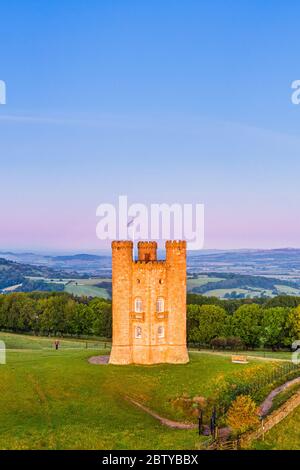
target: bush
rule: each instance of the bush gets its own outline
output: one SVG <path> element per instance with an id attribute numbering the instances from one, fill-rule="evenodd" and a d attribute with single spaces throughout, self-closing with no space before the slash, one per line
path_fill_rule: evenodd
<path id="1" fill-rule="evenodd" d="M 227 338 L 227 346 L 232 350 L 239 350 L 244 349 L 245 346 L 241 338 L 237 336 L 231 336 Z"/>
<path id="2" fill-rule="evenodd" d="M 226 421 L 227 425 L 231 428 L 234 433 L 238 435 L 243 433 L 256 427 L 259 423 L 258 408 L 256 404 L 249 395 L 239 395 L 232 403 L 227 413 Z"/>
<path id="3" fill-rule="evenodd" d="M 211 340 L 210 344 L 213 349 L 225 349 L 227 345 L 227 339 L 224 337 L 216 337 Z"/>

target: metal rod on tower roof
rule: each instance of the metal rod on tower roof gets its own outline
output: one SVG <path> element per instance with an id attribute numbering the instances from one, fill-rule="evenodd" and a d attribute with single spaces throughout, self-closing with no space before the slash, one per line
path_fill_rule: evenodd
<path id="1" fill-rule="evenodd" d="M 135 225 L 133 225 L 133 233 L 132 237 L 133 245 L 133 261 L 135 261 L 135 250 L 134 252 L 135 248 L 134 246 L 135 244 Z M 133 217 L 132 218 L 129 222 L 128 221 L 127 228 L 131 226 L 136 218 L 137 216 Z"/>

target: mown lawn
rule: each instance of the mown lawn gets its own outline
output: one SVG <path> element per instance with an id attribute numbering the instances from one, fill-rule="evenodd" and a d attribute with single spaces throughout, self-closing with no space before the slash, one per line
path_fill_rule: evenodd
<path id="1" fill-rule="evenodd" d="M 286 351 L 279 351 L 257 350 L 246 350 L 237 351 L 223 350 L 201 349 L 194 348 L 192 348 L 195 352 L 226 356 L 230 357 L 233 355 L 239 354 L 245 356 L 246 356 L 250 359 L 256 357 L 261 359 L 280 360 L 291 361 L 293 356 L 292 357 L 292 352 Z"/>
<path id="2" fill-rule="evenodd" d="M 32 349 L 36 350 L 45 349 L 54 349 L 54 342 L 56 338 L 50 337 L 33 336 L 18 334 L 19 335 L 8 333 L 0 332 L 0 340 L 4 341 L 7 349 Z M 97 343 L 100 347 L 103 342 L 104 346 L 104 341 L 74 339 L 70 338 L 57 338 L 60 344 L 60 348 L 66 349 L 75 348 L 84 348 L 94 346 L 94 348 Z M 108 341 L 107 346 L 111 344 Z"/>
<path id="3" fill-rule="evenodd" d="M 95 365 L 88 364 L 88 356 L 101 354 L 99 350 L 62 349 L 58 351 L 47 349 L 24 348 L 25 338 L 29 348 L 38 339 L 13 335 L 16 349 L 20 341 L 24 350 L 7 350 L 7 365 L 0 365 L 0 449 L 195 449 L 204 438 L 198 438 L 196 430 L 174 430 L 163 426 L 156 420 L 126 400 L 126 395 L 137 399 L 165 417 L 176 419 L 185 420 L 184 414 L 172 406 L 172 399 L 184 394 L 209 396 L 215 386 L 215 380 L 222 375 L 229 375 L 238 370 L 244 370 L 252 365 L 231 364 L 230 358 L 216 355 L 191 353 L 191 362 L 185 365 L 127 366 Z M 269 367 L 269 363 L 265 362 L 265 367 Z"/>

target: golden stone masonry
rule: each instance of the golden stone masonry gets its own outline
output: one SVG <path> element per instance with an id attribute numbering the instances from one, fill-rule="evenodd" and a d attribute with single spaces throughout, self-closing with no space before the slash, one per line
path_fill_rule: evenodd
<path id="1" fill-rule="evenodd" d="M 162 261 L 157 261 L 157 243 L 152 241 L 138 243 L 138 261 L 133 260 L 133 243 L 129 241 L 113 241 L 112 247 L 113 331 L 113 342 L 109 363 L 114 364 L 128 364 L 185 363 L 189 361 L 186 344 L 186 241 L 166 241 L 166 259 Z"/>

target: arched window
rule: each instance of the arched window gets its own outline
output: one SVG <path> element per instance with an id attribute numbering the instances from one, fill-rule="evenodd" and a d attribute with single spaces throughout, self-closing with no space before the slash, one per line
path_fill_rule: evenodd
<path id="1" fill-rule="evenodd" d="M 164 312 L 164 298 L 160 297 L 157 300 L 156 305 L 156 309 L 157 313 L 161 313 Z"/>
<path id="2" fill-rule="evenodd" d="M 135 337 L 136 339 L 140 339 L 142 336 L 142 328 L 140 326 L 136 326 L 135 329 Z"/>
<path id="3" fill-rule="evenodd" d="M 158 338 L 164 338 L 165 335 L 164 326 L 159 326 L 158 329 Z"/>
<path id="4" fill-rule="evenodd" d="M 134 309 L 135 312 L 137 313 L 141 313 L 142 311 L 142 299 L 140 297 L 136 297 L 138 298 L 135 298 Z"/>

